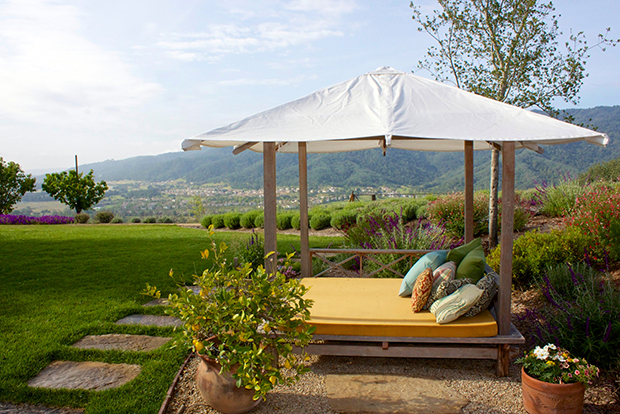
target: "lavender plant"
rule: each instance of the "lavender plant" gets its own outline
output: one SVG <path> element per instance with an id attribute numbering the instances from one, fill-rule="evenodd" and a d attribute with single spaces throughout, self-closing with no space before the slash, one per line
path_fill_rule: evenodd
<path id="1" fill-rule="evenodd" d="M 65 224 L 74 223 L 74 217 L 58 216 L 47 216 L 35 217 L 20 215 L 0 215 L 0 224 L 26 225 L 29 224 Z"/>
<path id="2" fill-rule="evenodd" d="M 620 362 L 620 297 L 617 284 L 613 283 L 608 274 L 594 269 L 585 262 L 573 265 L 562 265 L 551 268 L 543 275 L 536 278 L 537 286 L 546 299 L 548 305 L 538 312 L 530 311 L 525 315 L 533 324 L 535 330 L 529 334 L 532 343 L 541 344 L 549 342 L 564 347 L 598 365 L 607 368 L 618 367 Z"/>

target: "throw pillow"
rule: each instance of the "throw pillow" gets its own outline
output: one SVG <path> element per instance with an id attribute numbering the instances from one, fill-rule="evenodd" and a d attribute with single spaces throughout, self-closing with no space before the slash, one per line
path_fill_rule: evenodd
<path id="1" fill-rule="evenodd" d="M 412 292 L 411 301 L 411 306 L 414 313 L 421 311 L 426 303 L 429 297 L 431 291 L 433 274 L 432 269 L 429 267 L 424 270 L 417 278 Z"/>
<path id="2" fill-rule="evenodd" d="M 476 285 L 479 289 L 483 290 L 483 294 L 480 298 L 474 305 L 464 316 L 468 317 L 477 315 L 478 314 L 489 307 L 493 298 L 496 294 L 498 290 L 498 284 L 499 276 L 496 272 L 491 272 L 486 275 L 477 282 Z"/>
<path id="3" fill-rule="evenodd" d="M 454 279 L 455 277 L 457 267 L 455 262 L 446 262 L 437 268 L 433 273 L 433 290 L 436 290 L 441 282 L 448 282 Z"/>
<path id="4" fill-rule="evenodd" d="M 447 256 L 446 261 L 454 261 L 458 267 L 460 263 L 467 255 L 470 252 L 476 248 L 482 246 L 481 238 L 477 238 L 464 245 L 458 247 L 454 249 L 450 250 Z"/>
<path id="5" fill-rule="evenodd" d="M 483 247 L 479 246 L 469 252 L 457 267 L 456 275 L 456 279 L 471 278 L 475 283 L 483 277 L 485 272 L 486 264 Z"/>
<path id="6" fill-rule="evenodd" d="M 448 251 L 446 250 L 438 250 L 436 251 L 430 252 L 421 257 L 413 266 L 405 276 L 401 284 L 399 296 L 403 297 L 411 295 L 413 290 L 413 287 L 417 278 L 426 268 L 430 267 L 433 271 L 438 267 L 445 262 Z"/>
<path id="7" fill-rule="evenodd" d="M 477 302 L 482 295 L 482 290 L 472 284 L 464 285 L 452 294 L 437 301 L 431 306 L 430 311 L 435 315 L 437 323 L 442 324 L 451 322 L 463 315 Z"/>
<path id="8" fill-rule="evenodd" d="M 471 279 L 455 279 L 448 282 L 441 282 L 435 291 L 431 291 L 431 294 L 424 309 L 430 309 L 430 308 L 434 302 L 451 294 L 464 285 L 473 283 Z"/>

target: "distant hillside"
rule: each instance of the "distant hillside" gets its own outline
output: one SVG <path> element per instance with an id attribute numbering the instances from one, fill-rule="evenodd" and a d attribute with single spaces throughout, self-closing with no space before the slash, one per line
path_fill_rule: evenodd
<path id="1" fill-rule="evenodd" d="M 463 186 L 463 153 L 420 152 L 389 149 L 385 158 L 378 149 L 358 152 L 308 155 L 309 183 L 310 187 L 334 186 L 348 188 L 371 186 L 407 186 L 423 191 L 443 192 L 461 190 Z M 181 179 L 195 183 L 224 183 L 236 188 L 260 188 L 262 184 L 262 155 L 248 151 L 233 157 L 230 148 L 218 149 L 205 149 L 198 151 L 169 153 L 156 156 L 145 156 L 116 161 L 109 161 L 81 166 L 83 170 L 95 169 L 96 178 L 110 181 L 131 180 L 154 182 Z M 610 136 L 611 141 L 606 149 L 582 142 L 578 143 L 545 147 L 545 153 L 540 155 L 528 150 L 518 150 L 516 178 L 518 188 L 530 188 L 543 181 L 556 182 L 569 173 L 573 178 L 594 164 L 620 157 L 620 106 L 568 110 L 578 123 L 597 128 Z M 298 186 L 297 156 L 293 154 L 277 154 L 277 180 L 279 186 Z M 488 187 L 490 154 L 486 151 L 475 154 L 475 170 L 476 188 L 480 189 Z"/>

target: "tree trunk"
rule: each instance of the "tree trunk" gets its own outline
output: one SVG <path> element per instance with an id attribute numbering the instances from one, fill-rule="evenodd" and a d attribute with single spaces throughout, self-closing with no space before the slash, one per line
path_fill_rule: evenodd
<path id="1" fill-rule="evenodd" d="M 493 149 L 491 159 L 490 184 L 489 209 L 489 237 L 490 247 L 495 247 L 498 243 L 498 195 L 499 173 L 499 152 L 497 149 Z"/>

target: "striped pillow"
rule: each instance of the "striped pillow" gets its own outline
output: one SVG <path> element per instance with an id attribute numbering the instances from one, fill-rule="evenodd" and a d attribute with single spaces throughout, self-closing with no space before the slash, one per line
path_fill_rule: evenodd
<path id="1" fill-rule="evenodd" d="M 443 264 L 436 269 L 433 273 L 433 284 L 432 291 L 436 291 L 441 282 L 448 282 L 454 279 L 456 272 L 457 267 L 455 262 L 451 261 Z"/>

